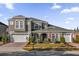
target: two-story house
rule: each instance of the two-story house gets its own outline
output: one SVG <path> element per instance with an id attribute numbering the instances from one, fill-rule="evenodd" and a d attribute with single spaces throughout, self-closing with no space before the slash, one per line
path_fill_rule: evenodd
<path id="1" fill-rule="evenodd" d="M 46 21 L 42 21 L 38 19 L 32 18 L 31 17 L 29 18 L 26 17 L 21 15 L 17 15 L 19 16 L 15 16 L 9 19 L 9 33 L 11 42 L 24 42 L 28 41 L 29 36 L 31 36 L 32 32 L 33 31 L 37 30 L 41 30 L 47 28 L 47 22 Z"/>
<path id="2" fill-rule="evenodd" d="M 26 17 L 21 15 L 16 15 L 18 16 L 15 16 L 11 18 L 8 20 L 9 24 L 9 29 L 10 41 L 13 42 L 28 42 L 29 37 L 32 36 L 35 40 L 36 42 L 41 41 L 45 41 L 49 38 L 51 38 L 52 43 L 53 42 L 56 40 L 53 41 L 52 38 L 58 38 L 59 42 L 60 40 L 60 38 L 62 34 L 63 34 L 63 35 L 65 38 L 66 42 L 72 42 L 72 37 L 73 31 L 71 30 L 66 29 L 52 25 L 48 24 L 48 22 L 34 18 L 30 17 Z M 43 37 L 40 39 L 38 38 Z"/>

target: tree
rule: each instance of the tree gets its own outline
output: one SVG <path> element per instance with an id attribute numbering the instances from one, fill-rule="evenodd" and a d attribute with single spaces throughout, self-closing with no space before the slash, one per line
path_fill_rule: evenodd
<path id="1" fill-rule="evenodd" d="M 31 44 L 33 41 L 32 35 L 31 37 L 30 35 L 28 44 Z"/>

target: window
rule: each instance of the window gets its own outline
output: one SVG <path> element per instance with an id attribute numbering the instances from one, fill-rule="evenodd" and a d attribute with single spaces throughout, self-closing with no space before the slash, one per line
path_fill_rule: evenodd
<path id="1" fill-rule="evenodd" d="M 13 21 L 10 21 L 10 25 L 13 25 Z"/>
<path id="2" fill-rule="evenodd" d="M 23 27 L 23 21 L 20 21 L 20 29 L 24 28 Z"/>
<path id="3" fill-rule="evenodd" d="M 19 27 L 19 23 L 20 22 L 16 21 L 16 26 L 17 30 Z"/>
<path id="4" fill-rule="evenodd" d="M 35 30 L 39 29 L 38 26 L 39 28 L 38 24 L 34 24 L 34 29 L 37 29 Z"/>
<path id="5" fill-rule="evenodd" d="M 45 25 L 46 24 L 42 23 L 42 29 L 45 29 Z"/>
<path id="6" fill-rule="evenodd" d="M 15 24 L 15 28 L 18 29 L 24 29 L 24 21 L 20 20 L 22 21 L 16 21 Z"/>

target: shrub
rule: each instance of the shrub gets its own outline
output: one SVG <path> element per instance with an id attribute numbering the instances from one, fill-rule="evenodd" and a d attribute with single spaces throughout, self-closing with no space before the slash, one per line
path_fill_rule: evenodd
<path id="1" fill-rule="evenodd" d="M 51 42 L 51 38 L 48 38 L 48 42 L 50 43 Z"/>
<path id="2" fill-rule="evenodd" d="M 2 41 L 2 36 L 0 36 L 0 41 Z"/>
<path id="3" fill-rule="evenodd" d="M 31 37 L 29 37 L 29 41 L 28 44 L 34 43 L 33 42 L 33 38 Z"/>
<path id="4" fill-rule="evenodd" d="M 36 41 L 36 38 L 31 36 L 29 38 L 29 43 L 27 44 L 31 44 L 36 43 L 35 39 Z"/>
<path id="5" fill-rule="evenodd" d="M 60 41 L 56 41 L 55 43 L 60 43 Z"/>
<path id="6" fill-rule="evenodd" d="M 60 41 L 63 43 L 65 43 L 65 38 L 64 37 L 60 37 Z"/>
<path id="7" fill-rule="evenodd" d="M 77 35 L 75 40 L 74 38 L 74 42 L 79 43 L 79 36 Z"/>
<path id="8" fill-rule="evenodd" d="M 4 44 L 8 42 L 8 36 L 7 35 L 3 35 L 2 38 L 3 45 Z"/>
<path id="9" fill-rule="evenodd" d="M 61 42 L 57 39 L 59 38 L 55 38 L 55 43 L 59 43 Z"/>

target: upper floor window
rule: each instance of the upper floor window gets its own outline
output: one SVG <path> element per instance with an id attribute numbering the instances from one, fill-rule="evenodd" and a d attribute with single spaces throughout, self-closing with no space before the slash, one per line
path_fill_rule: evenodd
<path id="1" fill-rule="evenodd" d="M 22 21 L 16 21 L 15 24 L 15 28 L 18 29 L 24 29 L 24 21 L 20 20 Z"/>
<path id="2" fill-rule="evenodd" d="M 45 29 L 45 25 L 46 24 L 42 23 L 42 29 Z"/>
<path id="3" fill-rule="evenodd" d="M 19 21 L 16 21 L 16 27 L 18 30 L 19 26 Z"/>
<path id="4" fill-rule="evenodd" d="M 20 21 L 20 27 L 22 30 L 23 27 L 23 23 L 24 25 L 23 21 Z"/>
<path id="5" fill-rule="evenodd" d="M 10 21 L 10 25 L 13 25 L 13 21 Z"/>
<path id="6" fill-rule="evenodd" d="M 38 30 L 39 29 L 39 25 L 38 24 L 34 24 L 34 29 Z"/>

